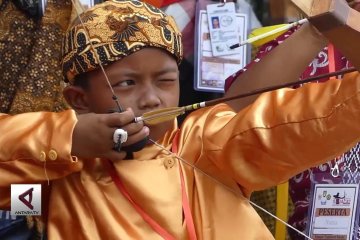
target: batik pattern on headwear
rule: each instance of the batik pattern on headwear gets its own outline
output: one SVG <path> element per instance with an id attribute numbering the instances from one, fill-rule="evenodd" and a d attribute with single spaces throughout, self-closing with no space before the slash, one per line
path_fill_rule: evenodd
<path id="1" fill-rule="evenodd" d="M 97 5 L 80 15 L 83 25 L 78 18 L 68 30 L 63 41 L 63 55 L 62 66 L 65 79 L 71 83 L 76 75 L 98 69 L 99 65 L 98 58 L 103 66 L 121 59 L 137 51 L 146 47 L 157 47 L 165 50 L 172 55 L 179 65 L 182 59 L 182 51 L 181 34 L 177 27 L 173 18 L 167 15 L 161 10 L 143 2 L 132 0 L 111 0 Z"/>

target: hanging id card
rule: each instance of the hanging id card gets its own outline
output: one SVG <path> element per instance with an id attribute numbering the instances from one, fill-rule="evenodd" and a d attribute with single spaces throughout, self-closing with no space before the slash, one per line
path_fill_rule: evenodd
<path id="1" fill-rule="evenodd" d="M 357 210 L 358 202 L 358 192 L 359 184 L 315 184 L 313 192 L 311 213 L 309 217 L 309 236 L 315 240 L 323 239 L 330 240 L 352 240 L 356 231 L 353 230 L 358 216 Z"/>
<path id="2" fill-rule="evenodd" d="M 235 6 L 236 5 L 232 2 L 228 3 L 223 3 L 213 4 L 207 5 L 207 11 L 211 44 L 213 56 L 220 56 L 236 54 L 240 53 L 240 48 L 230 49 L 230 46 L 239 43 L 239 34 L 236 17 Z"/>
<path id="3" fill-rule="evenodd" d="M 227 78 L 241 69 L 246 65 L 247 46 L 238 47 L 239 53 L 235 54 L 215 57 L 212 51 L 210 38 L 208 18 L 207 12 L 204 10 L 200 10 L 197 16 L 196 34 L 195 61 L 195 76 L 194 87 L 197 91 L 218 92 L 224 92 L 224 85 L 226 78 Z M 236 13 L 236 19 L 239 35 L 238 42 L 243 41 L 246 37 L 247 15 Z"/>

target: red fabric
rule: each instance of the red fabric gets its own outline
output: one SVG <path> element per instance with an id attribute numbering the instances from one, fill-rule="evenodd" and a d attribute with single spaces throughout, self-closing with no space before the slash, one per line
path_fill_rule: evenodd
<path id="1" fill-rule="evenodd" d="M 225 90 L 226 92 L 238 76 L 239 76 L 254 64 L 258 62 L 272 50 L 281 43 L 285 40 L 293 33 L 298 29 L 298 27 L 294 27 L 277 38 L 267 43 L 260 48 L 255 57 L 255 59 L 242 69 L 236 73 L 226 79 L 225 84 Z M 327 47 L 325 47 L 305 70 L 299 79 L 304 79 L 308 77 L 328 73 L 329 71 L 329 64 L 327 51 Z M 351 64 L 347 60 L 338 50 L 334 49 L 335 69 L 339 70 L 349 66 Z M 328 79 L 324 79 L 319 81 L 322 82 Z"/>
<path id="2" fill-rule="evenodd" d="M 309 205 L 311 184 L 310 176 L 313 174 L 330 174 L 330 168 L 336 164 L 334 160 L 326 164 L 316 167 L 310 169 L 297 175 L 289 180 L 289 192 L 295 207 L 292 217 L 290 215 L 288 222 L 300 231 L 305 231 L 306 225 L 308 221 L 307 217 Z M 336 71 L 350 66 L 351 65 L 341 53 L 335 49 L 331 55 L 333 55 L 333 60 L 329 66 L 328 49 L 327 47 L 322 50 L 302 74 L 300 79 L 304 79 L 309 77 L 327 73 L 329 72 L 329 68 Z M 255 59 L 244 68 L 228 78 L 225 83 L 225 91 L 227 91 L 238 76 L 239 76 L 253 65 L 258 62 L 273 49 L 284 41 L 288 37 L 298 29 L 296 26 L 274 40 L 262 46 L 256 56 Z M 291 239 L 305 239 L 290 229 L 289 232 Z M 328 79 L 323 79 L 321 81 L 325 81 Z M 340 169 L 342 168 L 342 164 L 340 164 Z"/>
<path id="3" fill-rule="evenodd" d="M 172 15 L 179 26 L 180 31 L 181 29 L 184 54 L 184 58 L 188 59 L 190 62 L 193 57 L 194 51 L 194 46 L 195 18 L 196 0 L 168 0 L 164 1 L 162 10 L 166 13 Z M 168 7 L 177 8 L 178 13 L 174 13 L 173 10 L 168 13 Z"/>
<path id="4" fill-rule="evenodd" d="M 165 7 L 173 3 L 181 1 L 182 0 L 144 0 L 144 2 L 146 2 L 154 6 L 159 7 Z"/>
<path id="5" fill-rule="evenodd" d="M 182 0 L 165 0 L 161 1 L 163 2 L 161 5 L 161 7 L 164 7 L 169 5 L 173 3 L 175 3 L 180 1 Z"/>
<path id="6" fill-rule="evenodd" d="M 160 225 L 149 215 L 146 212 L 140 205 L 135 202 L 127 190 L 122 181 L 118 175 L 114 166 L 112 162 L 108 161 L 103 161 L 103 165 L 107 170 L 112 179 L 119 191 L 132 205 L 143 219 L 143 220 L 149 224 L 152 229 L 160 235 L 163 239 L 168 240 L 175 240 L 175 238 L 165 229 Z M 192 215 L 189 202 L 187 196 L 182 168 L 183 167 L 179 166 L 181 184 L 182 198 L 182 202 L 186 225 L 189 237 L 190 240 L 197 240 L 196 232 Z M 173 151 L 176 155 L 178 151 L 178 144 L 180 131 L 178 131 L 173 141 L 172 148 L 172 153 Z"/>
<path id="7" fill-rule="evenodd" d="M 147 214 L 143 208 L 134 201 L 126 189 L 123 183 L 118 175 L 114 166 L 112 162 L 108 161 L 103 161 L 104 168 L 105 167 L 108 171 L 110 176 L 118 189 L 126 198 L 132 205 L 143 219 L 143 220 L 149 224 L 152 229 L 160 235 L 163 239 L 168 240 L 174 240 L 176 239 L 154 220 L 151 216 Z"/>
<path id="8" fill-rule="evenodd" d="M 329 67 L 329 72 L 335 72 L 336 67 L 335 60 L 335 49 L 333 44 L 329 43 L 328 46 L 328 51 Z M 329 79 L 336 79 L 336 77 L 332 77 Z"/>
<path id="9" fill-rule="evenodd" d="M 190 240 L 197 240 L 197 239 L 194 222 L 191 211 L 189 202 L 187 198 L 186 190 L 185 185 L 182 168 L 183 167 L 179 166 L 181 183 L 182 196 L 183 208 L 188 234 Z M 178 145 L 180 133 L 180 130 L 178 130 L 173 140 L 172 145 L 172 152 L 176 154 L 178 153 Z"/>

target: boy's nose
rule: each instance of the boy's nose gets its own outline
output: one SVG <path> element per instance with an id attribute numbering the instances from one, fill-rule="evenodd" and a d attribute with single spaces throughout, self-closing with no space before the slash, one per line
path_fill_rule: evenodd
<path id="1" fill-rule="evenodd" d="M 142 109 L 147 109 L 149 110 L 154 109 L 160 106 L 161 102 L 161 101 L 156 91 L 151 87 L 149 88 L 148 88 L 144 91 L 142 93 L 140 97 L 140 106 L 138 106 Z"/>

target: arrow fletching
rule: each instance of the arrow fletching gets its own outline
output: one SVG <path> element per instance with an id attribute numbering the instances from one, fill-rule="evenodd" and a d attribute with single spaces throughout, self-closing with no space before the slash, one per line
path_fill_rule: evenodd
<path id="1" fill-rule="evenodd" d="M 185 113 L 185 112 L 194 110 L 200 108 L 205 107 L 205 102 L 199 102 L 201 103 L 197 103 L 181 107 L 173 107 L 156 110 L 145 113 L 141 116 L 135 118 L 135 122 L 139 122 L 142 121 L 147 125 L 154 125 L 167 121 L 169 121 Z"/>
<path id="2" fill-rule="evenodd" d="M 166 108 L 152 111 L 145 113 L 141 116 L 135 118 L 135 122 L 139 122 L 142 121 L 147 125 L 154 125 L 167 121 L 169 121 L 175 118 L 180 115 L 184 114 L 185 112 L 185 107 L 169 107 L 171 108 Z"/>

